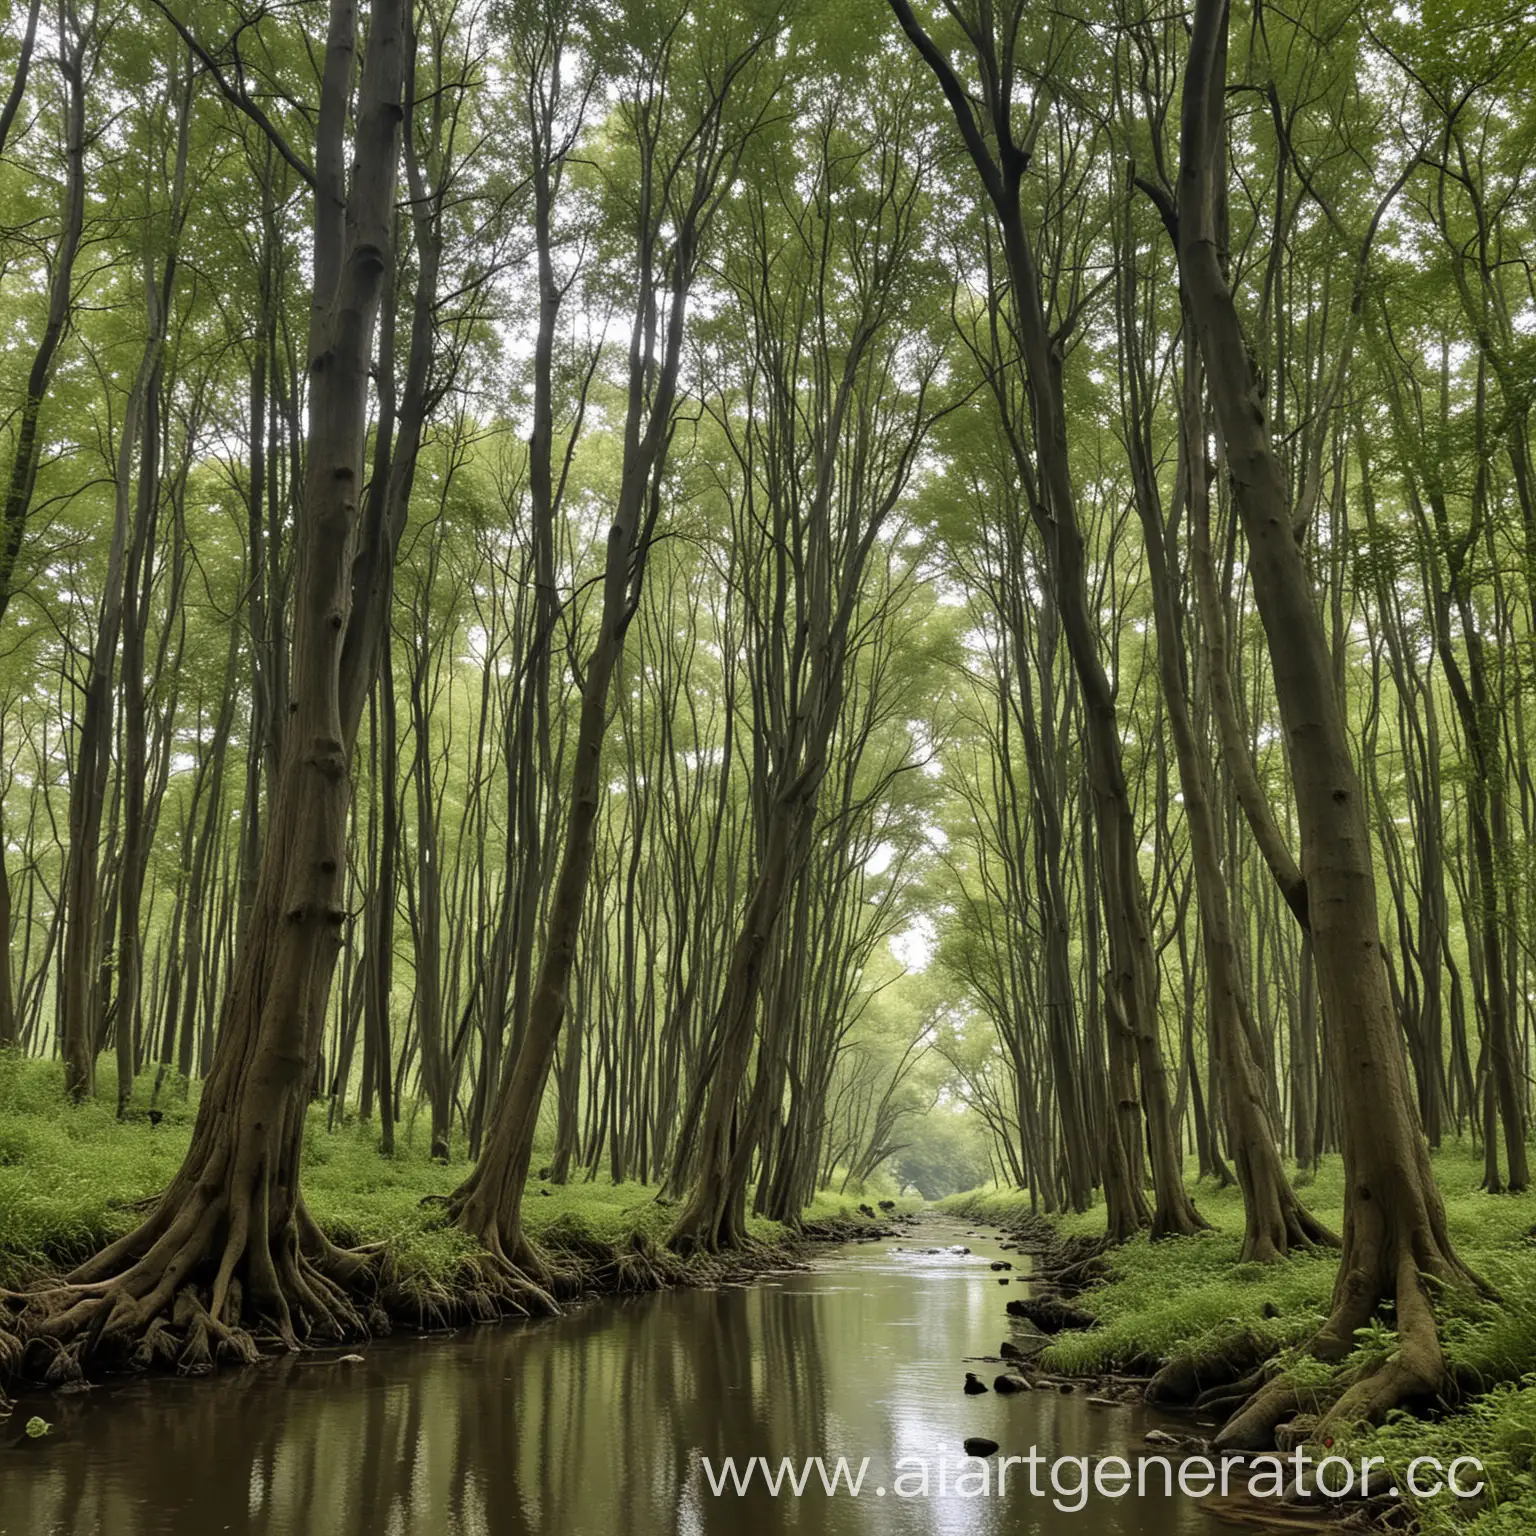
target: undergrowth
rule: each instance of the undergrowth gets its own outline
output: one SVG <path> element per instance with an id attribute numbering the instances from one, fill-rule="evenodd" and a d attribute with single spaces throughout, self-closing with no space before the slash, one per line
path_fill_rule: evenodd
<path id="1" fill-rule="evenodd" d="M 61 1066 L 0 1051 L 0 1287 L 16 1288 L 81 1263 L 140 1219 L 137 1203 L 151 1199 L 172 1177 L 188 1147 L 195 1110 L 195 1090 L 172 1082 L 153 1100 L 158 1123 L 150 1122 L 152 1075 L 137 1081 L 127 1119 L 115 1117 L 115 1079 L 110 1063 L 102 1062 L 98 1098 L 76 1107 L 66 1101 Z M 442 1223 L 440 1199 L 459 1185 L 469 1165 L 460 1155 L 446 1164 L 432 1161 L 409 1116 L 398 1128 L 397 1151 L 388 1159 L 378 1152 L 376 1129 L 351 1121 L 329 1130 L 325 1105 L 315 1105 L 307 1127 L 302 1186 L 309 1209 L 330 1237 L 343 1245 L 383 1244 L 397 1289 L 425 1297 L 440 1297 L 476 1250 L 473 1240 Z M 587 1253 L 593 1248 L 661 1247 L 675 1214 L 649 1185 L 592 1180 L 557 1186 L 533 1179 L 524 1198 L 524 1226 L 531 1237 L 554 1255 Z M 805 1213 L 811 1221 L 860 1220 L 860 1196 L 821 1193 Z M 770 1243 L 785 1237 L 780 1224 L 752 1217 L 749 1232 Z"/>
<path id="2" fill-rule="evenodd" d="M 1381 1455 L 1398 1486 L 1407 1490 L 1406 1467 L 1416 1456 L 1436 1456 L 1445 1467 L 1458 1455 L 1476 1456 L 1486 1470 L 1487 1499 L 1469 1504 L 1445 1496 L 1413 1501 L 1418 1528 L 1431 1536 L 1509 1536 L 1536 1529 L 1536 1241 L 1536 1193 L 1493 1196 L 1481 1191 L 1482 1155 L 1460 1144 L 1433 1154 L 1434 1174 L 1444 1197 L 1451 1236 L 1461 1254 L 1499 1293 L 1497 1304 L 1446 1295 L 1438 1304 L 1447 1363 L 1481 1390 L 1457 1406 L 1424 1417 L 1397 1411 L 1381 1426 L 1356 1428 L 1340 1438 L 1334 1451 L 1350 1456 Z M 1337 1262 L 1334 1253 L 1297 1254 L 1276 1265 L 1239 1264 L 1243 1223 L 1240 1191 L 1195 1185 L 1194 1196 L 1212 1231 L 1153 1243 L 1143 1236 L 1105 1253 L 1110 1278 L 1073 1299 L 1096 1319 L 1094 1329 L 1059 1335 L 1040 1356 L 1041 1367 L 1066 1374 L 1091 1375 L 1129 1368 L 1144 1369 L 1182 1353 L 1204 1354 L 1238 1333 L 1265 1339 L 1295 1384 L 1323 1388 L 1332 1369 L 1302 1357 L 1300 1348 L 1328 1312 Z M 1010 1227 L 1032 1214 L 1028 1192 L 991 1187 L 947 1198 L 939 1207 L 971 1220 Z M 1336 1232 L 1343 1225 L 1342 1163 L 1335 1156 L 1300 1190 L 1305 1203 Z M 1396 1347 L 1390 1317 L 1364 1329 L 1345 1369 Z M 1051 1220 L 1062 1237 L 1103 1235 L 1102 1205 Z"/>

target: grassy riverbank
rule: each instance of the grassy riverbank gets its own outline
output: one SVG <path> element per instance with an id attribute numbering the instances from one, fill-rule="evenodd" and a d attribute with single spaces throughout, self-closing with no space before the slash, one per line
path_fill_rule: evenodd
<path id="1" fill-rule="evenodd" d="M 171 1094 L 160 1097 L 158 1125 L 148 1119 L 150 1080 L 140 1081 L 130 1118 L 119 1123 L 112 1110 L 116 1090 L 105 1062 L 99 1099 L 75 1108 L 65 1101 L 60 1067 L 0 1052 L 0 1287 L 20 1287 L 75 1265 L 130 1228 L 140 1216 L 134 1206 L 162 1189 L 179 1166 L 191 1134 L 194 1105 Z M 470 1164 L 461 1159 L 436 1164 L 426 1156 L 426 1125 L 417 1138 L 409 1121 L 401 1125 L 396 1156 L 380 1157 L 373 1129 L 352 1123 L 328 1131 L 324 1106 L 315 1107 L 308 1127 L 303 1172 L 303 1193 L 314 1216 L 333 1239 L 346 1244 L 384 1244 L 395 1289 L 408 1315 L 413 1296 L 427 1313 L 445 1301 L 476 1245 L 443 1224 L 432 1198 L 446 1196 L 461 1182 Z M 525 1228 L 557 1261 L 591 1269 L 604 1253 L 654 1255 L 659 1259 L 673 1214 L 650 1185 L 596 1181 L 557 1186 L 534 1180 L 525 1201 Z M 821 1193 L 804 1214 L 811 1224 L 869 1224 L 857 1209 L 862 1196 Z M 765 1243 L 780 1243 L 788 1235 L 778 1223 L 752 1218 L 751 1233 Z"/>
<path id="2" fill-rule="evenodd" d="M 1536 1529 L 1536 1240 L 1536 1194 L 1490 1196 L 1481 1190 L 1482 1158 L 1457 1146 L 1435 1154 L 1435 1175 L 1445 1198 L 1450 1232 L 1464 1258 L 1500 1292 L 1496 1305 L 1447 1300 L 1440 1305 L 1447 1362 L 1466 1387 L 1464 1401 L 1448 1411 L 1422 1417 L 1399 1413 L 1377 1428 L 1356 1430 L 1333 1449 L 1351 1456 L 1381 1455 L 1397 1480 L 1415 1456 L 1476 1456 L 1485 1467 L 1492 1498 L 1474 1508 L 1445 1498 L 1420 1502 L 1413 1512 L 1423 1532 L 1475 1531 L 1477 1536 L 1505 1536 Z M 1239 1338 L 1263 1340 L 1277 1351 L 1277 1367 L 1321 1395 L 1326 1393 L 1332 1371 L 1300 1358 L 1298 1348 L 1324 1318 L 1337 1265 L 1334 1254 L 1298 1255 L 1276 1265 L 1239 1264 L 1243 1217 L 1239 1192 L 1199 1186 L 1194 1196 L 1212 1232 L 1154 1243 L 1142 1238 L 1105 1252 L 1106 1279 L 1077 1295 L 1072 1303 L 1097 1319 L 1092 1329 L 1060 1334 L 1039 1359 L 1045 1369 L 1082 1376 L 1117 1371 L 1146 1372 L 1171 1359 L 1214 1351 Z M 951 1197 L 940 1207 L 974 1221 L 1013 1227 L 1031 1217 L 1028 1194 L 994 1188 Z M 1343 1212 L 1342 1166 L 1333 1157 L 1302 1192 L 1307 1204 L 1337 1232 Z M 1100 1207 L 1053 1221 L 1062 1237 L 1102 1236 L 1104 1211 Z M 1359 1350 L 1344 1369 L 1394 1348 L 1392 1329 L 1380 1323 L 1359 1335 Z"/>

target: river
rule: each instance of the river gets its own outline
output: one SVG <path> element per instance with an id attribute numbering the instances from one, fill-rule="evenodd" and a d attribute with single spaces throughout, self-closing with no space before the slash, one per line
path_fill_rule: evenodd
<path id="1" fill-rule="evenodd" d="M 1135 1456 L 1153 1419 L 1139 1406 L 1095 1407 L 1084 1392 L 965 1395 L 968 1368 L 990 1382 L 1000 1368 L 965 1358 L 994 1353 L 1010 1331 L 1003 1306 L 1020 1281 L 1001 1286 L 988 1261 L 1004 1257 L 992 1235 L 931 1217 L 903 1238 L 820 1250 L 811 1269 L 770 1275 L 752 1285 L 597 1300 L 552 1320 L 381 1340 L 362 1348 L 362 1363 L 341 1363 L 338 1351 L 283 1358 L 198 1379 L 136 1378 L 73 1395 L 26 1399 L 0 1431 L 0 1536 L 582 1536 L 818 1536 L 1019 1532 L 1213 1536 L 1232 1531 L 1199 1502 L 1155 1488 L 1143 1497 L 1089 1497 L 1082 1513 L 1058 1510 L 1047 1470 L 1038 1474 L 1045 1497 L 1031 1497 L 1027 1468 L 1011 1468 L 1006 1494 L 996 1494 L 996 1456 L 985 1495 L 961 1447 L 968 1435 L 996 1439 L 1003 1455 Z M 814 1471 L 803 1497 L 765 1492 L 754 1470 L 748 1494 L 710 1492 L 726 1458 L 781 1457 L 868 1460 L 859 1495 L 827 1494 Z M 21 1427 L 34 1412 L 54 1423 L 50 1436 L 27 1441 Z M 970 1246 L 971 1255 L 912 1253 L 916 1247 Z"/>

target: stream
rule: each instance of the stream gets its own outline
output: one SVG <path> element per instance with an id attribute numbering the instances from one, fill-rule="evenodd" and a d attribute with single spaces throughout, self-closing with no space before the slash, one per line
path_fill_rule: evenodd
<path id="1" fill-rule="evenodd" d="M 381 1340 L 361 1348 L 362 1363 L 340 1362 L 341 1350 L 283 1358 L 200 1378 L 133 1378 L 72 1395 L 24 1398 L 0 1432 L 0 1536 L 551 1536 L 771 1536 L 775 1533 L 1139 1532 L 1141 1536 L 1214 1536 L 1234 1530 L 1193 1498 L 1165 1496 L 1159 1477 L 1145 1497 L 1089 1498 L 1078 1514 L 1056 1509 L 1048 1469 L 1039 1474 L 1045 1497 L 1030 1497 L 1027 1468 L 1012 1468 L 1006 1493 L 978 1496 L 961 1445 L 968 1435 L 995 1439 L 1003 1455 L 1136 1456 L 1157 1419 L 1138 1406 L 1094 1406 L 1085 1391 L 965 1395 L 967 1369 L 989 1383 L 1002 1367 L 967 1358 L 995 1353 L 1010 1330 L 1004 1303 L 1021 1289 L 1017 1272 L 1002 1286 L 988 1261 L 1029 1262 L 968 1225 L 929 1217 L 902 1237 L 819 1249 L 810 1270 L 772 1274 L 751 1285 L 596 1300 L 555 1319 Z M 869 1458 L 860 1494 L 827 1494 L 814 1471 L 803 1497 L 767 1493 L 755 1468 L 747 1494 L 711 1492 L 704 1464 L 762 1455 L 777 1469 L 780 1458 L 847 1457 L 852 1471 Z M 52 1421 L 53 1433 L 28 1441 L 22 1427 L 32 1413 Z M 917 1470 L 904 1456 L 927 1460 L 929 1496 L 916 1496 Z M 967 1245 L 970 1255 L 912 1250 Z M 968 1467 L 972 1492 L 950 1485 Z"/>

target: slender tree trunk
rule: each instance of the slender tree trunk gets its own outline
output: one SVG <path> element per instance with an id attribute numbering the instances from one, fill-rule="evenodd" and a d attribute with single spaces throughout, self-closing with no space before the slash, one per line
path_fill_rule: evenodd
<path id="1" fill-rule="evenodd" d="M 585 660 L 564 836 L 524 1036 L 501 1089 L 478 1165 L 451 1198 L 452 1220 L 482 1243 L 488 1254 L 488 1284 L 509 1305 L 553 1306 L 545 1284 L 550 1274 L 522 1233 L 521 1206 L 540 1109 L 564 1020 L 594 855 L 610 688 L 641 593 L 650 536 L 661 510 L 660 484 L 674 423 L 688 302 L 718 193 L 733 180 L 742 146 L 723 131 L 727 95 L 767 41 L 766 32 L 751 36 L 711 83 L 684 144 L 683 157 L 668 173 L 664 150 L 653 137 L 644 140 L 636 305 L 631 331 L 620 485 L 605 544 L 596 638 Z M 664 87 L 645 102 L 646 114 L 667 114 Z M 674 185 L 686 188 L 678 205 L 656 189 Z M 658 305 L 664 294 L 667 314 L 658 340 Z"/>
<path id="2" fill-rule="evenodd" d="M 58 15 L 58 65 L 63 84 L 64 196 L 59 241 L 51 256 L 45 326 L 33 356 L 21 407 L 0 521 L 0 621 L 15 594 L 17 572 L 43 448 L 42 415 L 57 365 L 59 349 L 71 321 L 74 305 L 74 269 L 83 234 L 86 196 L 85 135 L 86 60 L 95 44 L 95 21 L 78 22 L 71 7 L 61 6 Z M 32 6 L 13 90 L 0 121 L 0 146 L 7 136 L 24 92 L 37 16 L 37 4 Z"/>
<path id="3" fill-rule="evenodd" d="M 1285 1175 L 1267 1102 L 1263 1074 L 1251 1043 L 1250 1002 L 1232 919 L 1232 907 L 1213 798 L 1210 770 L 1193 725 L 1185 647 L 1172 545 L 1164 527 L 1151 434 L 1153 408 L 1145 386 L 1151 370 L 1141 351 L 1134 244 L 1128 204 L 1125 231 L 1119 245 L 1120 339 L 1127 404 L 1125 430 L 1151 588 L 1161 691 L 1175 752 L 1199 909 L 1210 1037 L 1223 1091 L 1227 1133 L 1244 1204 L 1243 1262 L 1268 1262 L 1284 1258 L 1292 1248 L 1337 1241 L 1302 1205 Z M 1204 418 L 1200 408 L 1201 381 L 1193 342 L 1186 343 L 1180 411 L 1179 486 L 1183 499 L 1191 504 L 1207 497 Z"/>
<path id="4" fill-rule="evenodd" d="M 988 6 L 984 34 L 973 33 L 996 153 L 983 138 L 971 101 L 946 57 L 917 21 L 908 0 L 888 0 L 899 23 L 942 87 L 1001 232 L 1017 338 L 1032 417 L 1034 466 L 1018 453 L 1021 474 L 1030 485 L 1030 501 L 1085 712 L 1084 749 L 1092 792 L 1109 959 L 1110 1015 L 1120 1022 L 1137 1059 L 1155 1199 L 1150 1228 L 1155 1236 L 1194 1232 L 1206 1226 L 1185 1189 L 1161 1039 L 1156 973 L 1136 829 L 1124 770 L 1114 691 L 1101 656 L 1098 634 L 1088 598 L 1085 546 L 1070 465 L 1060 345 L 1047 324 L 1036 255 L 1022 212 L 1021 189 L 1030 155 L 1014 141 L 1011 125 L 1013 83 L 1001 64 Z M 1005 38 L 1002 55 L 1012 58 L 1013 38 Z"/>
<path id="5" fill-rule="evenodd" d="M 0 1050 L 16 1047 L 19 1043 L 18 1025 L 12 974 L 11 943 L 12 931 L 12 899 L 3 821 L 0 821 Z"/>

